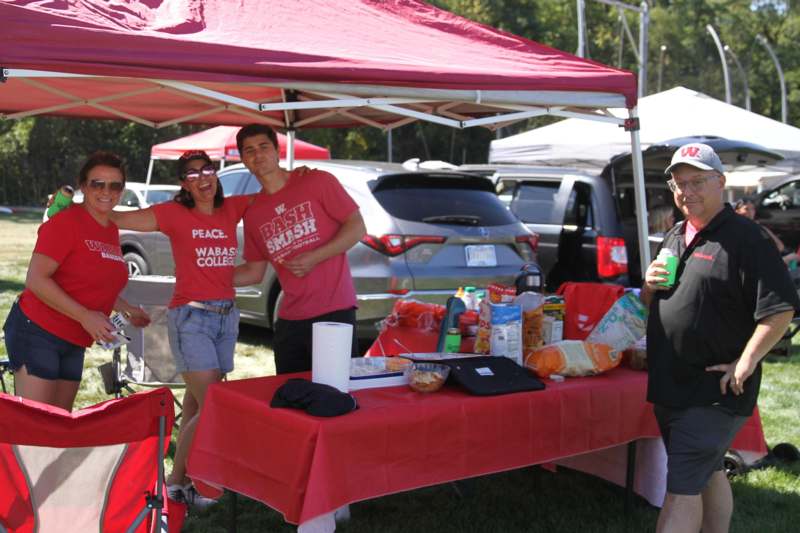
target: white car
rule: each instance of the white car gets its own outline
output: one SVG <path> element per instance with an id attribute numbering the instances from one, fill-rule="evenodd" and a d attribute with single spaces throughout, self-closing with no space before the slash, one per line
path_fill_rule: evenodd
<path id="1" fill-rule="evenodd" d="M 172 184 L 152 184 L 147 187 L 145 183 L 128 181 L 120 199 L 119 203 L 114 209 L 118 211 L 128 211 L 138 209 L 142 209 L 157 204 L 173 200 L 176 193 L 180 190 L 180 186 Z M 73 199 L 73 203 L 82 203 L 83 199 L 83 194 L 81 190 L 76 190 Z M 46 209 L 43 218 L 43 222 L 48 220 Z"/>
<path id="2" fill-rule="evenodd" d="M 172 200 L 177 192 L 180 190 L 180 186 L 171 184 L 152 184 L 148 186 L 144 183 L 127 181 L 125 189 L 120 198 L 119 204 L 114 208 L 121 211 L 145 208 L 157 204 Z M 83 194 L 80 190 L 76 190 L 72 203 L 82 203 L 83 199 Z"/>
<path id="3" fill-rule="evenodd" d="M 171 201 L 180 189 L 180 185 L 168 184 L 150 184 L 148 188 L 144 183 L 138 182 L 127 182 L 125 190 L 122 195 L 116 210 L 128 210 L 145 208 L 153 205 Z"/>

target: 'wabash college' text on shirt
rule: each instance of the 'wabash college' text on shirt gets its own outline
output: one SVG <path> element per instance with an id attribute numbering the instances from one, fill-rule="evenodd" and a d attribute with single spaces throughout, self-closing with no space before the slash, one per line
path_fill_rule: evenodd
<path id="1" fill-rule="evenodd" d="M 213 214 L 208 215 L 186 207 L 174 201 L 155 205 L 153 209 L 160 230 L 169 237 L 175 262 L 176 286 L 169 308 L 173 308 L 194 301 L 234 299 L 233 275 L 238 248 L 236 228 L 252 199 L 252 195 L 226 197 L 220 208 L 215 208 Z"/>
<path id="2" fill-rule="evenodd" d="M 120 247 L 118 227 L 109 221 L 108 226 L 101 226 L 81 205 L 74 205 L 50 219 L 39 227 L 34 253 L 42 254 L 56 261 L 59 265 L 52 278 L 69 296 L 87 309 L 100 311 L 107 315 L 112 311 L 114 303 L 127 282 L 127 271 Z M 52 308 L 42 301 L 30 289 L 24 289 L 20 299 L 20 308 L 29 319 L 45 330 L 62 339 L 79 346 L 90 346 L 94 340 L 83 328 L 79 322 Z"/>
<path id="3" fill-rule="evenodd" d="M 319 263 L 305 277 L 297 277 L 282 265 L 283 261 L 317 248 L 330 241 L 338 233 L 343 223 L 359 208 L 333 175 L 323 171 L 313 170 L 301 176 L 293 170 L 285 186 L 274 194 L 259 193 L 245 216 L 245 245 L 244 256 L 247 261 L 270 261 L 277 274 L 285 296 L 278 312 L 280 318 L 288 320 L 301 320 L 338 310 L 356 307 L 355 292 L 346 254 L 342 253 Z"/>

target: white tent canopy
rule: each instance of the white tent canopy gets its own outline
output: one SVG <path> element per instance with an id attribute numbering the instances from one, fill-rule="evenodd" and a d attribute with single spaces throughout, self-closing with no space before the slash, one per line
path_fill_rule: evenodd
<path id="1" fill-rule="evenodd" d="M 754 143 L 779 153 L 788 159 L 800 160 L 800 129 L 723 102 L 681 86 L 663 92 L 647 96 L 639 100 L 638 110 L 641 122 L 640 141 L 643 149 L 666 140 L 696 135 L 715 136 Z M 630 135 L 621 128 L 613 124 L 580 120 L 570 118 L 516 135 L 492 141 L 489 156 L 490 163 L 512 163 L 566 165 L 601 168 L 616 154 L 630 151 Z M 622 118 L 627 116 L 626 109 L 610 109 L 613 115 Z"/>

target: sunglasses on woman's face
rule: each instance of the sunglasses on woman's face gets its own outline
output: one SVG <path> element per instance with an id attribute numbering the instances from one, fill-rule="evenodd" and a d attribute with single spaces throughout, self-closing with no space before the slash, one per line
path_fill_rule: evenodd
<path id="1" fill-rule="evenodd" d="M 91 179 L 88 184 L 91 189 L 96 190 L 101 190 L 105 189 L 116 193 L 121 192 L 124 188 L 124 183 L 120 181 L 111 181 L 99 180 Z"/>
<path id="2" fill-rule="evenodd" d="M 216 174 L 216 168 L 212 165 L 207 165 L 199 169 L 190 169 L 184 172 L 182 179 L 188 182 L 193 182 L 200 178 L 201 176 L 206 177 L 210 177 Z"/>

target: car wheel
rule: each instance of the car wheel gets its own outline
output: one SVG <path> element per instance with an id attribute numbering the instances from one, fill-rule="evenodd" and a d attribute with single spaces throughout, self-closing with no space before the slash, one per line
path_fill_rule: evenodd
<path id="1" fill-rule="evenodd" d="M 129 277 L 133 277 L 147 275 L 149 274 L 149 269 L 147 264 L 143 257 L 134 252 L 127 252 L 123 257 L 127 267 Z"/>

